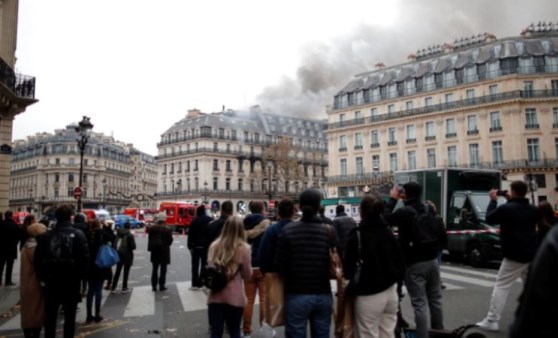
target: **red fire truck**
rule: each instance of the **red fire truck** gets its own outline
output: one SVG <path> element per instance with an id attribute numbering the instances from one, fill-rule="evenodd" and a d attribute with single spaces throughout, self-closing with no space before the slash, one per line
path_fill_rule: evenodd
<path id="1" fill-rule="evenodd" d="M 159 213 L 166 213 L 166 222 L 167 226 L 172 227 L 174 230 L 182 232 L 183 231 L 187 231 L 187 229 L 190 225 L 196 214 L 196 205 L 191 203 L 181 202 L 161 202 L 159 209 Z"/>

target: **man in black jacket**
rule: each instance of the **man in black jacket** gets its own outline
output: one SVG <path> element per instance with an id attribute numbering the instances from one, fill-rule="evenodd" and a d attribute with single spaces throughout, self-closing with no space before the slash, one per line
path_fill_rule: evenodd
<path id="1" fill-rule="evenodd" d="M 14 261 L 17 257 L 18 248 L 18 244 L 20 240 L 21 234 L 19 227 L 13 219 L 13 215 L 12 211 L 6 211 L 4 220 L 0 224 L 0 285 L 2 285 L 2 276 L 4 271 L 4 267 L 6 267 L 5 278 L 5 286 L 13 286 L 15 285 L 12 280 L 12 273 Z"/>
<path id="2" fill-rule="evenodd" d="M 206 252 L 207 252 L 211 243 L 217 239 L 221 233 L 221 231 L 227 218 L 233 214 L 233 205 L 231 201 L 224 201 L 221 206 L 221 213 L 220 218 L 208 224 L 207 229 L 205 241 L 206 242 L 205 246 Z"/>
<path id="3" fill-rule="evenodd" d="M 213 219 L 206 214 L 205 206 L 202 204 L 196 208 L 196 217 L 192 222 L 188 230 L 187 246 L 191 254 L 192 275 L 191 290 L 198 290 L 203 286 L 200 274 L 203 268 L 206 264 L 207 253 L 205 250 L 205 234 L 208 225 Z"/>
<path id="4" fill-rule="evenodd" d="M 428 338 L 428 308 L 430 312 L 430 328 L 435 329 L 443 329 L 443 323 L 442 300 L 440 280 L 440 268 L 437 261 L 438 249 L 438 241 L 433 242 L 429 245 L 416 244 L 414 226 L 416 215 L 424 212 L 432 214 L 432 222 L 435 222 L 434 217 L 435 213 L 431 206 L 421 201 L 422 187 L 416 182 L 408 182 L 403 186 L 404 194 L 395 186 L 390 193 L 390 199 L 386 206 L 386 219 L 390 225 L 398 227 L 398 238 L 401 248 L 406 268 L 405 273 L 405 285 L 408 291 L 414 311 L 417 337 L 422 338 Z M 393 211 L 399 197 L 404 200 L 404 207 Z M 432 228 L 437 227 L 433 223 Z"/>
<path id="5" fill-rule="evenodd" d="M 344 257 L 345 250 L 349 236 L 350 232 L 356 227 L 356 223 L 354 219 L 348 216 L 345 212 L 345 206 L 341 204 L 336 207 L 336 215 L 333 221 L 333 226 L 337 232 L 339 239 L 339 253 L 340 257 Z"/>
<path id="6" fill-rule="evenodd" d="M 517 278 L 521 277 L 525 279 L 529 265 L 535 255 L 537 247 L 537 238 L 536 225 L 538 212 L 536 207 L 529 204 L 529 200 L 525 198 L 527 191 L 527 185 L 521 181 L 513 181 L 510 186 L 510 193 L 505 204 L 498 207 L 497 202 L 498 197 L 496 188 L 489 192 L 490 200 L 486 214 L 486 223 L 494 225 L 499 224 L 502 254 L 504 258 L 501 264 L 494 287 L 488 313 L 485 319 L 477 324 L 481 328 L 491 331 L 499 331 L 498 323 L 509 293 L 510 289 Z"/>
<path id="7" fill-rule="evenodd" d="M 275 254 L 275 264 L 278 271 L 285 279 L 285 327 L 286 337 L 306 337 L 307 325 L 308 320 L 311 325 L 312 337 L 329 337 L 333 306 L 329 276 L 329 253 L 330 247 L 336 245 L 337 239 L 334 229 L 324 224 L 317 214 L 320 206 L 321 195 L 317 190 L 307 189 L 299 196 L 299 204 L 303 214 L 301 220 L 287 224 L 280 233 Z"/>
<path id="8" fill-rule="evenodd" d="M 164 216 L 158 215 L 159 218 L 157 219 L 156 224 L 149 229 L 148 240 L 148 250 L 151 254 L 150 258 L 152 265 L 151 283 L 153 292 L 157 290 L 157 283 L 159 286 L 159 291 L 167 291 L 166 282 L 167 265 L 171 263 L 171 258 L 170 247 L 173 242 L 172 232 L 165 224 Z"/>

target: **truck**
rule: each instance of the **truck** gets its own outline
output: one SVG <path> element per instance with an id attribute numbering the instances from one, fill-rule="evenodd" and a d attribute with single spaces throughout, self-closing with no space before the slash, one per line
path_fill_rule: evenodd
<path id="1" fill-rule="evenodd" d="M 447 229 L 447 250 L 453 258 L 465 258 L 467 263 L 473 266 L 482 266 L 488 261 L 501 259 L 499 231 L 498 225 L 494 226 L 488 225 L 485 220 L 486 211 L 490 199 L 488 193 L 491 189 L 501 189 L 501 174 L 499 170 L 459 168 L 434 168 L 429 169 L 395 172 L 395 184 L 402 184 L 411 181 L 418 182 L 422 187 L 422 199 L 433 202 L 444 221 Z M 506 202 L 505 197 L 499 197 L 498 201 L 499 205 Z"/>
<path id="2" fill-rule="evenodd" d="M 196 205 L 192 203 L 182 202 L 175 201 L 177 202 L 161 202 L 159 206 L 159 213 L 166 213 L 166 225 L 174 229 L 175 231 L 186 232 L 192 221 L 196 215 Z"/>

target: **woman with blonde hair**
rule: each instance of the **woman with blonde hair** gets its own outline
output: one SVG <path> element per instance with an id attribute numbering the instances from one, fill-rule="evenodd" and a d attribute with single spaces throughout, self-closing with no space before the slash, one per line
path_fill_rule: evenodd
<path id="1" fill-rule="evenodd" d="M 211 245 L 208 252 L 208 265 L 213 266 L 219 266 L 224 268 L 227 274 L 229 281 L 225 288 L 218 292 L 211 291 L 208 298 L 208 312 L 211 331 L 211 338 L 220 338 L 223 336 L 224 326 L 226 324 L 231 338 L 240 338 L 241 321 L 243 314 L 243 310 L 247 303 L 247 299 L 244 290 L 244 280 L 251 278 L 252 273 L 251 258 L 251 247 L 246 243 L 243 221 L 240 217 L 234 216 L 230 216 L 226 221 L 220 235 Z"/>

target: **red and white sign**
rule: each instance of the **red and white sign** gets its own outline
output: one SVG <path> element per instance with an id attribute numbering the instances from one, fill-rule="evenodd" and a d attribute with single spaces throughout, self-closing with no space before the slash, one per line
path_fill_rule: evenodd
<path id="1" fill-rule="evenodd" d="M 82 188 L 80 187 L 75 187 L 73 191 L 73 197 L 76 199 L 80 199 L 82 195 Z"/>

